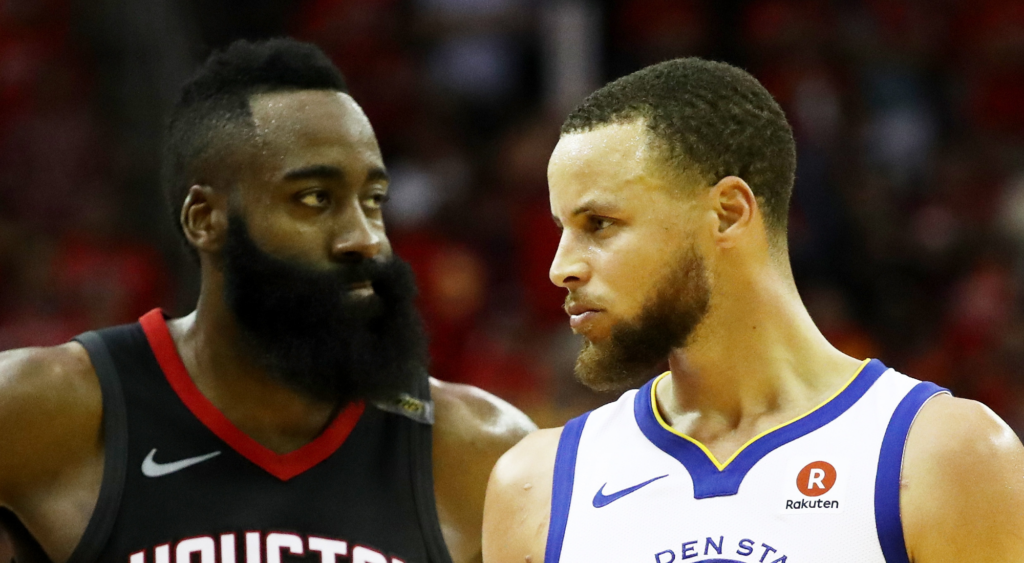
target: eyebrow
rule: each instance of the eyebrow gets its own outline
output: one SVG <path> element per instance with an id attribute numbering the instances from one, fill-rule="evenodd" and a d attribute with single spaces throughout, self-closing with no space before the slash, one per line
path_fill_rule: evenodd
<path id="1" fill-rule="evenodd" d="M 341 179 L 345 177 L 345 173 L 342 169 L 335 166 L 325 165 L 312 165 L 287 171 L 283 177 L 286 180 L 321 179 Z"/>
<path id="2" fill-rule="evenodd" d="M 604 202 L 592 199 L 584 202 L 578 206 L 570 213 L 570 217 L 575 217 L 584 214 L 593 213 L 597 214 L 612 213 L 617 212 L 621 206 L 611 202 Z M 560 227 L 563 226 L 558 218 L 553 213 L 551 216 L 556 225 Z"/>
<path id="3" fill-rule="evenodd" d="M 390 178 L 387 172 L 383 168 L 379 167 L 374 167 L 368 171 L 367 176 L 365 182 L 368 183 L 375 182 L 390 183 Z"/>
<path id="4" fill-rule="evenodd" d="M 296 180 L 315 179 L 326 179 L 333 180 L 344 179 L 346 175 L 344 170 L 336 166 L 319 164 L 299 168 L 287 171 L 283 176 L 284 180 L 292 181 Z M 390 183 L 390 178 L 386 171 L 380 167 L 374 167 L 369 170 L 366 177 L 365 183 L 378 182 Z"/>

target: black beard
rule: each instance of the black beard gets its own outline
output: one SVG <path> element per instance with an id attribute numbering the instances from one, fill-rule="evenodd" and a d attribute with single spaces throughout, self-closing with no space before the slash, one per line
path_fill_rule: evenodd
<path id="1" fill-rule="evenodd" d="M 312 397 L 347 402 L 358 399 L 381 400 L 391 399 L 403 392 L 414 393 L 416 379 L 425 375 L 428 361 L 426 336 L 414 303 L 416 291 L 413 273 L 407 263 L 396 257 L 341 263 L 323 272 L 274 257 L 262 251 L 250 237 L 246 223 L 236 212 L 230 216 L 224 251 L 223 267 L 226 303 L 238 320 L 249 352 L 268 373 L 290 387 Z M 352 296 L 351 285 L 369 281 L 375 293 L 369 296 Z"/>
<path id="2" fill-rule="evenodd" d="M 692 245 L 677 262 L 677 266 L 659 283 L 651 297 L 647 299 L 636 320 L 621 323 L 613 328 L 607 341 L 599 344 L 586 341 L 577 359 L 575 370 L 578 381 L 597 391 L 620 391 L 641 386 L 653 376 L 656 369 L 665 362 L 673 349 L 687 344 L 694 331 L 706 315 L 710 305 L 710 287 L 702 258 Z"/>

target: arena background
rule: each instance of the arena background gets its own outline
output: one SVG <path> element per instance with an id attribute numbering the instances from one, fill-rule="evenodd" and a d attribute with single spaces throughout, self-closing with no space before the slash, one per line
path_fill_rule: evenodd
<path id="1" fill-rule="evenodd" d="M 782 103 L 797 133 L 799 162 L 790 233 L 792 259 L 801 292 L 815 320 L 836 346 L 857 357 L 878 357 L 900 370 L 987 403 L 1020 433 L 1024 430 L 1024 312 L 1022 306 L 1024 223 L 1024 2 L 1017 0 L 843 0 L 827 1 L 575 0 L 0 0 L 0 349 L 58 343 L 86 329 L 130 321 L 156 305 L 182 315 L 194 304 L 196 273 L 180 251 L 160 196 L 157 173 L 163 118 L 181 83 L 207 54 L 235 39 L 290 35 L 320 44 L 341 68 L 376 129 L 394 182 L 386 220 L 396 250 L 413 264 L 420 282 L 422 309 L 431 332 L 434 376 L 481 386 L 510 400 L 548 427 L 608 399 L 585 392 L 571 377 L 577 345 L 560 306 L 563 294 L 546 280 L 557 237 L 546 202 L 545 166 L 563 117 L 585 94 L 613 78 L 666 58 L 697 54 L 738 64 L 754 73 Z"/>

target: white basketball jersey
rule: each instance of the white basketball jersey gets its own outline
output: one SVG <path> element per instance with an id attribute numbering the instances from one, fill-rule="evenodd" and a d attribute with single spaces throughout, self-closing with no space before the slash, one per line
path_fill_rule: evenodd
<path id="1" fill-rule="evenodd" d="M 947 390 L 909 378 L 872 359 L 836 394 L 810 413 L 756 436 L 722 464 L 702 444 L 668 427 L 654 405 L 653 390 L 659 378 L 609 404 L 569 422 L 563 431 L 556 456 L 550 523 L 545 563 L 883 563 L 908 563 L 899 510 L 899 487 L 905 441 L 914 418 L 928 399 Z"/>

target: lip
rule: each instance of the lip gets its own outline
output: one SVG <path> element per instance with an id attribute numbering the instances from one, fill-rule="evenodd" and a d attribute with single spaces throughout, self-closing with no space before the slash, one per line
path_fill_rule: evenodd
<path id="1" fill-rule="evenodd" d="M 348 285 L 348 292 L 353 295 L 362 296 L 366 296 L 374 294 L 374 289 L 370 281 L 364 281 L 351 284 Z"/>
<path id="2" fill-rule="evenodd" d="M 565 304 L 564 309 L 570 317 L 570 326 L 574 332 L 579 332 L 595 321 L 598 316 L 604 311 L 587 303 L 579 302 L 573 302 Z"/>
<path id="3" fill-rule="evenodd" d="M 570 319 L 569 323 L 574 332 L 580 332 L 596 320 L 597 316 L 601 314 L 601 311 L 593 310 L 589 310 L 581 313 L 570 315 Z"/>

